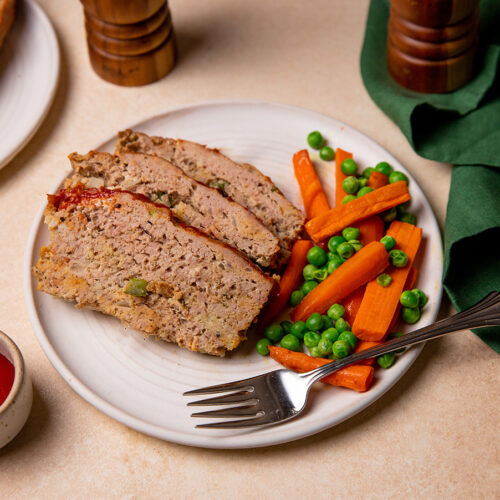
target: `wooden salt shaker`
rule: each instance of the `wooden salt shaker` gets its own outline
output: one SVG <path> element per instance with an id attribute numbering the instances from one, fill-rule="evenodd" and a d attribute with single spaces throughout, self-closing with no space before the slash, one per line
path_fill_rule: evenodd
<path id="1" fill-rule="evenodd" d="M 105 80 L 118 85 L 127 86 L 138 86 L 151 83 L 165 76 L 174 67 L 176 56 L 175 38 L 169 9 L 166 0 L 81 0 L 84 8 L 87 41 L 90 59 L 94 71 Z"/>
<path id="2" fill-rule="evenodd" d="M 387 52 L 387 63 L 389 72 L 398 83 L 411 90 L 428 93 L 442 93 L 456 90 L 469 81 L 474 72 L 474 61 L 478 40 L 479 10 L 479 0 L 391 0 L 391 9 L 388 27 Z"/>

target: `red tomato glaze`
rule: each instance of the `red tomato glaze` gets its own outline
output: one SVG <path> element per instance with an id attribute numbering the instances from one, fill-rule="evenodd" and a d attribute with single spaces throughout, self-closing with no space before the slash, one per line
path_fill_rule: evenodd
<path id="1" fill-rule="evenodd" d="M 0 353 L 0 406 L 4 402 L 11 390 L 13 384 L 15 372 L 14 366 L 10 363 L 11 362 Z"/>

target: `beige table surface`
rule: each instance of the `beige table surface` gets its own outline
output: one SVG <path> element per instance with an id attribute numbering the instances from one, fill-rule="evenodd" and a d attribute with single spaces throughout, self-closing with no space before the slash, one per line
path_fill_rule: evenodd
<path id="1" fill-rule="evenodd" d="M 170 444 L 135 432 L 100 413 L 70 389 L 47 360 L 35 338 L 27 316 L 22 289 L 23 254 L 30 225 L 43 198 L 68 167 L 65 157 L 71 151 L 85 152 L 121 128 L 172 107 L 203 100 L 223 98 L 247 98 L 285 102 L 324 112 L 353 126 L 375 139 L 406 165 L 427 194 L 443 227 L 451 167 L 427 161 L 416 156 L 396 126 L 372 103 L 362 84 L 358 64 L 368 4 L 367 0 L 316 0 L 305 2 L 286 0 L 171 0 L 171 7 L 180 47 L 180 63 L 166 79 L 144 88 L 121 88 L 105 83 L 92 72 L 87 57 L 81 5 L 75 0 L 39 0 L 58 33 L 62 58 L 59 89 L 47 120 L 25 149 L 0 172 L 0 325 L 21 347 L 33 379 L 35 392 L 33 410 L 24 431 L 0 453 L 0 498 L 499 498 L 499 368 L 497 355 L 470 332 L 443 338 L 429 344 L 404 378 L 387 394 L 359 415 L 336 427 L 301 441 L 270 448 L 238 451 L 213 451 Z M 451 312 L 446 302 L 441 314 Z"/>

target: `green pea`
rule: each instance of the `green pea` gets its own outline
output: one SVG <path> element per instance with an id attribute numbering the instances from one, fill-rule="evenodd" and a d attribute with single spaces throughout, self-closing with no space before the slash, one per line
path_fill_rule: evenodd
<path id="1" fill-rule="evenodd" d="M 371 173 L 376 169 L 372 167 L 367 167 L 363 170 L 362 175 L 363 177 L 367 179 L 369 179 Z"/>
<path id="2" fill-rule="evenodd" d="M 395 267 L 401 268 L 406 266 L 408 262 L 408 258 L 404 251 L 398 250 L 392 249 L 394 250 L 390 250 L 389 255 L 390 260 L 392 265 Z"/>
<path id="3" fill-rule="evenodd" d="M 407 290 L 401 293 L 400 298 L 399 300 L 402 306 L 412 308 L 418 307 L 418 295 L 411 291 Z"/>
<path id="4" fill-rule="evenodd" d="M 301 289 L 304 295 L 306 295 L 312 291 L 318 284 L 316 281 L 312 280 L 308 280 L 303 284 Z"/>
<path id="5" fill-rule="evenodd" d="M 319 155 L 322 160 L 326 161 L 330 161 L 334 160 L 335 156 L 335 152 L 332 147 L 327 146 L 325 146 L 321 148 Z"/>
<path id="6" fill-rule="evenodd" d="M 398 171 L 394 171 L 389 174 L 389 183 L 393 183 L 401 181 L 405 181 L 408 185 L 409 181 L 409 180 L 407 176 L 402 172 Z"/>
<path id="7" fill-rule="evenodd" d="M 148 294 L 147 289 L 148 281 L 138 278 L 132 278 L 128 280 L 126 287 L 125 285 L 124 293 L 134 296 L 139 297 L 146 297 Z"/>
<path id="8" fill-rule="evenodd" d="M 309 133 L 307 137 L 307 141 L 309 145 L 312 149 L 316 149 L 318 150 L 322 147 L 324 143 L 324 139 L 322 135 L 319 131 L 314 131 L 310 133 Z"/>
<path id="9" fill-rule="evenodd" d="M 395 354 L 393 353 L 387 353 L 383 355 L 378 357 L 377 358 L 377 362 L 380 367 L 387 369 L 391 367 L 394 364 L 395 360 Z"/>
<path id="10" fill-rule="evenodd" d="M 359 188 L 362 188 L 368 185 L 368 179 L 364 177 L 360 177 L 358 178 L 359 184 Z"/>
<path id="11" fill-rule="evenodd" d="M 263 356 L 265 356 L 269 354 L 269 346 L 271 345 L 271 341 L 267 338 L 263 338 L 258 341 L 256 345 L 256 349 L 259 354 Z"/>
<path id="12" fill-rule="evenodd" d="M 290 297 L 290 304 L 294 307 L 300 303 L 304 297 L 305 296 L 302 290 L 296 290 L 294 291 L 293 291 Z"/>
<path id="13" fill-rule="evenodd" d="M 426 294 L 421 290 L 417 288 L 416 288 L 411 291 L 414 293 L 418 296 L 418 307 L 422 308 L 423 307 L 427 304 L 428 300 L 428 298 Z"/>
<path id="14" fill-rule="evenodd" d="M 387 223 L 389 223 L 395 220 L 397 216 L 397 211 L 396 207 L 392 207 L 392 208 L 388 210 L 381 213 L 380 215 L 383 221 Z"/>
<path id="15" fill-rule="evenodd" d="M 315 332 L 306 332 L 304 336 L 304 343 L 309 350 L 313 347 L 317 346 L 321 338 L 319 334 Z"/>
<path id="16" fill-rule="evenodd" d="M 401 316 L 404 322 L 408 323 L 409 324 L 413 324 L 420 320 L 421 315 L 421 311 L 418 307 L 412 308 L 407 307 L 403 307 L 401 312 Z"/>
<path id="17" fill-rule="evenodd" d="M 315 265 L 311 264 L 307 264 L 303 269 L 303 277 L 306 281 L 314 279 L 313 275 L 316 270 L 318 269 Z"/>
<path id="18" fill-rule="evenodd" d="M 318 350 L 320 351 L 322 355 L 327 355 L 331 353 L 332 351 L 332 342 L 326 338 L 321 338 L 317 346 Z"/>
<path id="19" fill-rule="evenodd" d="M 340 257 L 345 260 L 346 260 L 352 256 L 354 252 L 354 249 L 349 243 L 345 242 L 346 243 L 341 243 L 337 248 L 337 252 Z"/>
<path id="20" fill-rule="evenodd" d="M 351 348 L 349 344 L 349 343 L 344 340 L 338 340 L 333 343 L 332 348 L 332 352 L 334 356 L 338 359 L 346 357 L 350 354 Z"/>
<path id="21" fill-rule="evenodd" d="M 329 316 L 325 315 L 321 315 L 323 323 L 322 324 L 322 330 L 326 330 L 333 327 L 333 321 Z"/>
<path id="22" fill-rule="evenodd" d="M 293 323 L 290 329 L 290 333 L 298 338 L 302 340 L 304 336 L 307 331 L 306 323 L 303 321 L 298 321 L 294 323 Z"/>
<path id="23" fill-rule="evenodd" d="M 317 331 L 321 330 L 323 325 L 323 321 L 320 313 L 314 312 L 316 313 L 312 313 L 306 321 L 306 325 L 309 330 L 312 331 Z"/>
<path id="24" fill-rule="evenodd" d="M 341 265 L 344 263 L 343 259 L 337 255 L 335 255 L 336 259 L 330 260 L 327 265 L 327 270 L 328 274 L 330 274 L 334 271 Z"/>
<path id="25" fill-rule="evenodd" d="M 334 236 L 329 239 L 328 244 L 329 251 L 334 254 L 336 253 L 336 250 L 338 246 L 347 241 L 341 236 Z"/>
<path id="26" fill-rule="evenodd" d="M 357 196 L 358 198 L 373 191 L 374 190 L 372 187 L 368 186 L 365 186 L 358 190 Z"/>
<path id="27" fill-rule="evenodd" d="M 287 334 L 281 339 L 280 346 L 289 350 L 299 352 L 297 351 L 301 351 L 301 344 L 299 339 L 295 336 L 291 334 Z"/>
<path id="28" fill-rule="evenodd" d="M 352 176 L 356 175 L 358 169 L 358 165 L 352 158 L 348 158 L 343 161 L 341 165 L 341 172 L 348 176 Z"/>
<path id="29" fill-rule="evenodd" d="M 352 194 L 357 192 L 359 188 L 359 183 L 358 179 L 354 176 L 348 176 L 342 183 L 342 188 L 344 192 L 348 194 Z"/>
<path id="30" fill-rule="evenodd" d="M 315 357 L 323 357 L 323 356 L 321 352 L 317 346 L 313 346 L 315 347 L 310 348 L 310 356 Z"/>
<path id="31" fill-rule="evenodd" d="M 328 309 L 327 314 L 332 320 L 336 321 L 344 316 L 345 312 L 345 308 L 342 305 L 338 304 L 334 304 Z"/>
<path id="32" fill-rule="evenodd" d="M 351 245 L 356 253 L 357 252 L 363 247 L 362 243 L 359 240 L 355 239 L 351 239 L 353 240 L 348 240 L 348 242 L 347 243 Z"/>
<path id="33" fill-rule="evenodd" d="M 287 334 L 291 333 L 291 328 L 293 324 L 291 321 L 285 320 L 280 323 L 280 325 L 282 328 L 285 334 Z"/>
<path id="34" fill-rule="evenodd" d="M 348 228 L 344 228 L 342 232 L 342 237 L 346 240 L 344 241 L 353 240 L 358 240 L 360 236 L 360 231 L 358 228 L 352 227 L 346 227 Z"/>
<path id="35" fill-rule="evenodd" d="M 392 280 L 391 276 L 385 273 L 383 273 L 378 276 L 377 276 L 376 280 L 379 285 L 383 287 L 388 287 Z"/>
<path id="36" fill-rule="evenodd" d="M 318 281 L 322 281 L 326 279 L 328 275 L 327 267 L 326 266 L 322 267 L 322 268 L 315 271 L 314 271 L 313 275 L 313 279 L 317 280 Z"/>
<path id="37" fill-rule="evenodd" d="M 416 225 L 416 216 L 413 214 L 408 212 L 404 212 L 406 213 L 401 214 L 398 218 L 399 221 L 414 225 Z"/>
<path id="38" fill-rule="evenodd" d="M 400 332 L 394 332 L 389 336 L 392 338 L 398 338 L 404 335 L 404 333 Z M 398 354 L 403 352 L 407 349 L 403 347 L 394 351 L 391 352 L 395 352 L 393 353 Z"/>
<path id="39" fill-rule="evenodd" d="M 341 333 L 340 332 L 338 339 L 339 340 L 343 340 L 347 342 L 350 346 L 352 350 L 354 350 L 358 341 L 357 337 L 350 331 L 345 331 Z"/>
<path id="40" fill-rule="evenodd" d="M 357 198 L 356 197 L 355 195 L 347 195 L 345 196 L 344 196 L 341 203 L 344 204 L 345 204 Z"/>
<path id="41" fill-rule="evenodd" d="M 391 236 L 387 235 L 383 237 L 382 237 L 380 241 L 385 247 L 386 250 L 388 251 L 392 250 L 395 246 L 396 244 L 396 240 Z"/>
<path id="42" fill-rule="evenodd" d="M 408 209 L 410 206 L 411 200 L 396 206 L 396 208 L 398 216 L 401 216 L 408 211 Z"/>
<path id="43" fill-rule="evenodd" d="M 336 341 L 338 339 L 339 335 L 338 331 L 335 328 L 331 327 L 333 328 L 329 328 L 322 333 L 321 337 L 327 339 L 332 343 Z"/>
<path id="44" fill-rule="evenodd" d="M 393 169 L 387 162 L 380 162 L 376 165 L 375 170 L 384 174 L 389 177 Z"/>
<path id="45" fill-rule="evenodd" d="M 314 246 L 308 251 L 307 255 L 307 259 L 310 264 L 320 267 L 324 265 L 327 261 L 327 257 L 326 253 L 322 248 L 318 246 Z"/>
<path id="46" fill-rule="evenodd" d="M 280 325 L 276 324 L 272 324 L 268 326 L 267 326 L 264 331 L 264 336 L 272 342 L 278 342 L 282 337 L 284 333 Z"/>
<path id="47" fill-rule="evenodd" d="M 350 324 L 343 318 L 340 318 L 336 320 L 335 325 L 336 330 L 340 333 L 342 333 L 346 331 L 349 331 L 351 328 Z"/>

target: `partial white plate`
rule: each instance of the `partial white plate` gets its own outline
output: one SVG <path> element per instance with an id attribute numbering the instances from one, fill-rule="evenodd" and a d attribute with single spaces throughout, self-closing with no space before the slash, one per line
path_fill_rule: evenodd
<path id="1" fill-rule="evenodd" d="M 57 40 L 52 25 L 43 11 L 34 0 L 19 0 L 16 5 L 16 17 L 12 28 L 5 40 L 0 53 L 0 169 L 12 159 L 32 137 L 43 121 L 53 100 L 57 86 L 60 60 Z"/>
<path id="2" fill-rule="evenodd" d="M 48 231 L 43 222 L 44 201 L 30 233 L 25 260 L 25 294 L 30 318 L 40 344 L 53 365 L 72 388 L 98 409 L 130 427 L 159 438 L 188 445 L 213 448 L 249 448 L 278 444 L 313 434 L 339 423 L 365 408 L 388 390 L 407 370 L 419 354 L 421 345 L 402 355 L 390 370 L 376 370 L 376 381 L 369 392 L 361 394 L 345 389 L 318 385 L 311 398 L 308 413 L 284 425 L 264 429 L 224 431 L 195 429 L 195 424 L 205 421 L 191 419 L 183 392 L 198 387 L 250 377 L 279 367 L 272 359 L 262 357 L 254 351 L 255 338 L 250 338 L 240 349 L 225 358 L 216 358 L 191 352 L 163 342 L 143 338 L 141 334 L 123 327 L 117 320 L 95 312 L 74 309 L 73 305 L 38 292 L 31 270 L 39 255 L 40 247 L 48 242 Z M 298 206 L 302 206 L 293 173 L 291 159 L 294 152 L 306 146 L 306 135 L 312 130 L 321 130 L 332 144 L 354 152 L 354 156 L 362 168 L 385 160 L 409 175 L 413 210 L 424 232 L 424 244 L 420 253 L 418 286 L 427 292 L 430 299 L 419 325 L 433 322 L 437 315 L 441 294 L 442 253 L 440 233 L 429 203 L 415 181 L 398 161 L 380 146 L 359 132 L 330 117 L 300 108 L 271 103 L 214 101 L 174 110 L 131 127 L 147 133 L 189 139 L 217 147 L 238 161 L 249 162 L 271 177 L 288 198 Z M 318 170 L 327 192 L 333 196 L 334 182 L 334 164 L 317 160 Z M 113 151 L 115 137 L 95 149 Z"/>

